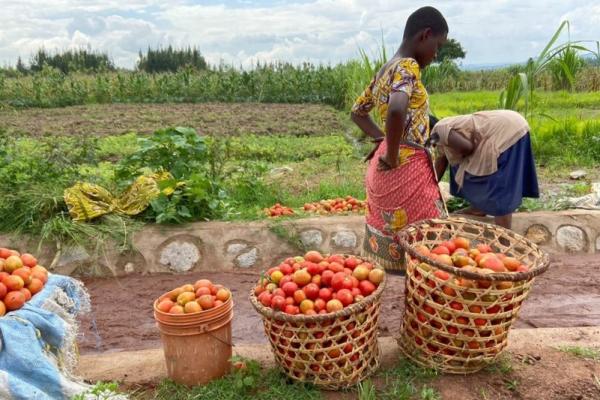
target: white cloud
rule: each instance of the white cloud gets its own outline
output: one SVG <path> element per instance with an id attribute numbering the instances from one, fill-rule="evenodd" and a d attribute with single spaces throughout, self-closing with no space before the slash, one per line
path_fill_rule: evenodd
<path id="1" fill-rule="evenodd" d="M 215 63 L 221 61 L 249 65 L 257 60 L 267 61 L 278 60 L 297 62 L 307 61 L 331 63 L 356 57 L 358 46 L 376 51 L 382 35 L 389 50 L 393 51 L 399 44 L 406 19 L 416 6 L 395 0 L 305 0 L 285 1 L 267 0 L 251 1 L 231 0 L 220 3 L 214 0 L 179 0 L 175 1 L 143 0 L 48 0 L 44 2 L 33 0 L 1 0 L 0 29 L 0 63 L 15 63 L 18 55 L 26 59 L 41 46 L 52 50 L 87 46 L 108 52 L 119 66 L 130 67 L 134 65 L 139 50 L 151 46 L 172 44 L 177 46 L 198 45 L 209 61 Z M 443 0 L 432 3 L 446 15 L 450 28 L 450 36 L 458 39 L 467 50 L 466 64 L 516 62 L 525 60 L 540 51 L 563 19 L 570 19 L 572 39 L 600 39 L 600 6 L 583 0 L 557 1 L 534 1 L 502 0 L 482 2 L 478 0 Z"/>

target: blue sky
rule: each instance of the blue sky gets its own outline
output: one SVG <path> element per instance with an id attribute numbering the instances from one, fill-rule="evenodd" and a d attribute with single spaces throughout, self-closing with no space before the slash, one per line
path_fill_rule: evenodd
<path id="1" fill-rule="evenodd" d="M 0 15 L 0 64 L 14 64 L 20 55 L 26 61 L 38 47 L 55 50 L 88 46 L 108 52 L 118 66 L 133 67 L 139 50 L 158 45 L 198 46 L 211 63 L 222 61 L 247 66 L 259 61 L 283 60 L 298 63 L 304 61 L 334 63 L 356 57 L 359 47 L 375 52 L 382 35 L 389 50 L 395 50 L 401 39 L 404 24 L 410 12 L 422 5 L 434 5 L 446 16 L 450 27 L 450 36 L 459 40 L 468 51 L 464 64 L 500 64 L 524 61 L 541 50 L 563 19 L 571 20 L 571 35 L 573 39 L 600 40 L 600 3 L 587 0 L 545 0 L 522 1 L 512 0 L 446 0 L 424 3 L 393 0 L 194 0 L 44 0 L 0 0 L 2 11 Z"/>

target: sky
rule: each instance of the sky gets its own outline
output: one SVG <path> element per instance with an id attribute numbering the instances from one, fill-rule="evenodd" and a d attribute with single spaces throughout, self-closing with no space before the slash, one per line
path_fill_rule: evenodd
<path id="1" fill-rule="evenodd" d="M 373 54 L 383 39 L 389 51 L 394 51 L 400 43 L 405 22 L 409 14 L 420 6 L 431 5 L 437 8 L 446 16 L 450 29 L 449 37 L 459 40 L 467 52 L 463 65 L 504 64 L 522 62 L 541 51 L 563 19 L 571 22 L 571 39 L 600 41 L 600 2 L 592 0 L 445 0 L 426 3 L 391 0 L 168 0 L 0 0 L 0 65 L 14 65 L 19 55 L 25 62 L 40 46 L 50 51 L 86 47 L 107 52 L 118 67 L 134 67 L 140 49 L 159 46 L 196 46 L 211 64 L 222 62 L 247 67 L 258 61 L 273 61 L 335 63 L 357 57 L 359 47 Z"/>

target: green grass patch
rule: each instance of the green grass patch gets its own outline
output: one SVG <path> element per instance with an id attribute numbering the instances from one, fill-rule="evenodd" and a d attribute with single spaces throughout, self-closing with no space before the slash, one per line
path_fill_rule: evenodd
<path id="1" fill-rule="evenodd" d="M 559 350 L 566 353 L 581 359 L 587 359 L 591 360 L 600 361 L 600 349 L 593 348 L 589 347 L 575 346 L 564 346 L 559 348 Z"/>

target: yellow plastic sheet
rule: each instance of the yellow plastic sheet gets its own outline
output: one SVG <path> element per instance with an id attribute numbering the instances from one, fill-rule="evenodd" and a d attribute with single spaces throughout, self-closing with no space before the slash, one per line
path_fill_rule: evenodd
<path id="1" fill-rule="evenodd" d="M 169 172 L 159 172 L 149 175 L 144 175 L 139 177 L 118 197 L 113 196 L 109 191 L 98 185 L 84 182 L 79 182 L 64 191 L 64 199 L 68 207 L 72 219 L 76 221 L 88 221 L 103 215 L 115 212 L 131 216 L 139 214 L 149 206 L 151 201 L 160 196 L 159 182 L 174 179 Z M 176 182 L 161 190 L 167 196 L 172 194 L 177 187 L 182 186 L 184 182 Z"/>

